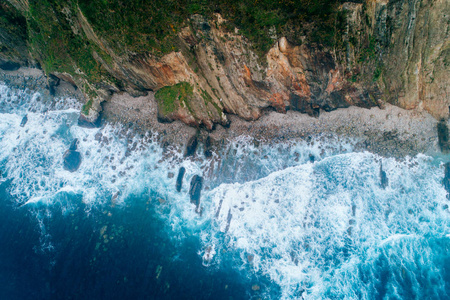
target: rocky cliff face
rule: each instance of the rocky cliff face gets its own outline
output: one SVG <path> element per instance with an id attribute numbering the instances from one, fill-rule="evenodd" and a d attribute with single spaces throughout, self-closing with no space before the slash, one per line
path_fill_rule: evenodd
<path id="1" fill-rule="evenodd" d="M 101 111 L 101 103 L 108 100 L 113 93 L 127 92 L 136 96 L 155 91 L 160 121 L 180 120 L 192 126 L 203 126 L 210 130 L 217 124 L 227 125 L 229 121 L 225 113 L 235 114 L 247 120 L 254 120 L 260 117 L 264 109 L 274 109 L 282 113 L 290 109 L 316 116 L 322 110 L 328 111 L 353 105 L 363 107 L 382 106 L 384 101 L 409 109 L 414 108 L 425 109 L 437 118 L 448 117 L 450 101 L 450 91 L 447 83 L 450 73 L 450 3 L 445 0 L 368 0 L 363 3 L 343 3 L 336 15 L 333 44 L 307 40 L 306 35 L 297 40 L 273 35 L 273 45 L 267 53 L 259 55 L 237 27 L 230 29 L 229 22 L 218 14 L 208 17 L 193 14 L 175 34 L 173 52 L 156 56 L 150 51 L 118 51 L 108 38 L 97 32 L 78 6 L 72 2 L 64 2 L 39 13 L 26 1 L 9 0 L 28 20 L 28 45 L 31 55 L 22 50 L 12 61 L 24 65 L 34 59 L 40 62 L 46 72 L 80 87 L 84 92 L 86 101 L 81 118 L 93 123 Z M 0 35 L 1 43 L 10 49 L 22 49 L 24 44 L 5 43 L 5 34 Z M 52 45 L 52 41 L 59 38 L 66 44 L 65 50 Z M 43 40 L 43 32 L 48 33 L 49 40 Z M 73 41 L 79 41 L 79 46 L 72 47 Z M 60 28 L 57 35 L 53 28 Z M 61 57 L 61 62 L 53 62 Z M 63 38 L 68 35 L 69 41 Z"/>

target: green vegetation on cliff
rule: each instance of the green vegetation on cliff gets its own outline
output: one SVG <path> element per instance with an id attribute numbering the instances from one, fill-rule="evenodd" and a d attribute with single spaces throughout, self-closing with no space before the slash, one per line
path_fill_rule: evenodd
<path id="1" fill-rule="evenodd" d="M 27 48 L 26 50 L 27 30 L 26 18 L 20 14 L 20 12 L 7 2 L 0 2 L 0 59 L 16 62 L 26 60 Z"/>
<path id="2" fill-rule="evenodd" d="M 33 54 L 39 59 L 46 73 L 55 72 L 64 72 L 74 75 L 81 75 L 92 82 L 99 82 L 103 80 L 107 73 L 100 63 L 93 56 L 94 51 L 101 55 L 106 53 L 88 40 L 82 31 L 78 32 L 72 22 L 77 9 L 76 4 L 69 0 L 65 1 L 61 0 L 31 0 L 28 22 L 29 26 L 29 41 L 33 50 Z"/>
<path id="3" fill-rule="evenodd" d="M 300 36 L 307 34 L 316 42 L 331 45 L 334 29 L 338 0 L 299 0 L 295 1 L 289 0 L 274 1 L 270 0 L 242 0 L 238 1 L 218 0 L 103 0 L 78 0 L 79 6 L 97 32 L 111 43 L 119 54 L 127 50 L 138 53 L 143 52 L 151 52 L 155 54 L 164 54 L 177 49 L 176 42 L 176 34 L 180 28 L 185 25 L 191 15 L 196 14 L 212 17 L 213 13 L 221 13 L 229 22 L 230 29 L 236 26 L 252 43 L 259 54 L 266 52 L 273 44 L 273 37 L 290 36 L 294 43 L 300 43 Z M 303 26 L 314 22 L 314 26 Z"/>
<path id="4" fill-rule="evenodd" d="M 275 37 L 286 36 L 294 43 L 301 43 L 301 36 L 309 36 L 312 41 L 328 45 L 333 43 L 334 28 L 339 0 L 283 0 L 279 1 L 263 0 L 243 0 L 237 1 L 213 0 L 209 1 L 203 0 L 29 0 L 29 11 L 23 13 L 26 18 L 27 27 L 16 24 L 25 24 L 25 17 L 11 15 L 12 6 L 2 3 L 0 7 L 0 29 L 15 30 L 19 28 L 24 40 L 28 39 L 33 57 L 39 61 L 46 72 L 66 72 L 72 75 L 81 75 L 91 82 L 99 82 L 108 77 L 104 64 L 110 62 L 111 58 L 107 52 L 101 49 L 87 38 L 79 23 L 79 10 L 83 13 L 94 30 L 118 56 L 133 54 L 150 53 L 159 56 L 178 49 L 179 42 L 177 34 L 182 27 L 189 25 L 190 15 L 199 14 L 211 19 L 214 13 L 221 13 L 228 21 L 227 26 L 232 30 L 236 27 L 251 41 L 255 51 L 261 56 L 273 45 Z"/>
<path id="5" fill-rule="evenodd" d="M 183 103 L 189 108 L 189 103 L 190 99 L 193 95 L 193 87 L 189 83 L 185 82 L 181 82 L 171 86 L 167 86 L 160 89 L 156 92 L 155 97 L 157 100 L 160 113 L 164 116 L 166 116 L 173 112 L 177 109 L 179 105 L 183 105 Z"/>

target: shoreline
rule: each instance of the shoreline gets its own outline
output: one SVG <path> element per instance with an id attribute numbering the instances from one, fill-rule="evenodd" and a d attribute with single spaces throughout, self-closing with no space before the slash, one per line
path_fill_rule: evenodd
<path id="1" fill-rule="evenodd" d="M 314 138 L 325 139 L 334 139 L 354 142 L 356 150 L 367 150 L 383 156 L 399 158 L 409 155 L 413 156 L 419 153 L 431 154 L 440 153 L 437 130 L 438 121 L 425 111 L 405 110 L 386 103 L 384 109 L 374 107 L 370 109 L 355 107 L 339 109 L 329 112 L 321 111 L 318 118 L 292 111 L 283 114 L 273 111 L 266 111 L 261 118 L 255 121 L 246 121 L 235 115 L 226 115 L 232 121 L 228 128 L 219 125 L 212 131 L 190 127 L 179 121 L 171 123 L 161 123 L 157 121 L 157 107 L 152 92 L 146 96 L 134 98 L 127 94 L 115 94 L 103 107 L 103 116 L 106 121 L 116 123 L 116 122 L 131 126 L 142 132 L 155 131 L 160 135 L 160 142 L 173 145 L 185 146 L 191 137 L 197 135 L 200 142 L 205 143 L 208 136 L 212 142 L 213 146 L 219 147 L 225 143 L 234 141 L 243 136 L 248 136 L 256 143 L 267 143 L 308 141 Z"/>
<path id="2" fill-rule="evenodd" d="M 231 122 L 230 126 L 226 128 L 220 125 L 216 125 L 215 129 L 209 132 L 205 129 L 198 129 L 177 121 L 170 123 L 162 123 L 157 120 L 157 106 L 153 91 L 146 96 L 134 97 L 126 93 L 114 94 L 109 101 L 103 103 L 102 122 L 120 123 L 141 132 L 153 132 L 158 134 L 158 141 L 166 146 L 171 145 L 184 147 L 193 136 L 197 136 L 200 142 L 204 144 L 208 137 L 212 147 L 217 148 L 224 144 L 234 141 L 243 136 L 249 136 L 257 143 L 297 142 L 313 138 L 326 139 L 330 138 L 345 141 L 353 141 L 355 145 L 355 150 L 366 150 L 383 156 L 399 158 L 420 153 L 433 155 L 440 152 L 437 125 L 438 121 L 425 111 L 413 110 L 406 110 L 386 103 L 383 108 L 374 107 L 369 109 L 356 107 L 343 108 L 328 112 L 321 111 L 319 117 L 314 117 L 294 111 L 287 111 L 286 115 L 273 111 L 266 111 L 257 121 L 246 121 L 235 115 L 227 115 Z M 81 92 L 68 83 L 63 81 L 51 92 L 42 70 L 30 68 L 21 68 L 15 71 L 0 71 L 0 80 L 13 88 L 35 90 L 41 93 L 45 97 L 72 97 L 81 102 L 84 100 Z"/>

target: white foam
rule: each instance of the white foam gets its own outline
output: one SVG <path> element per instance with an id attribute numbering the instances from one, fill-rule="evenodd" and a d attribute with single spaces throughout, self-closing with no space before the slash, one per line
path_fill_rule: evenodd
<path id="1" fill-rule="evenodd" d="M 341 295 L 352 295 L 359 279 L 353 275 L 362 259 L 376 259 L 378 248 L 402 239 L 433 234 L 439 236 L 448 230 L 449 215 L 441 208 L 446 202 L 445 191 L 440 183 L 443 170 L 426 163 L 429 159 L 423 156 L 401 162 L 390 159 L 383 159 L 383 166 L 389 179 L 389 187 L 385 190 L 380 187 L 379 164 L 381 158 L 369 153 L 351 153 L 327 158 L 315 164 L 309 163 L 275 172 L 262 179 L 242 184 L 224 184 L 207 194 L 212 204 L 206 216 L 215 222 L 210 234 L 214 238 L 220 231 L 228 237 L 222 240 L 222 249 L 234 249 L 241 253 L 242 263 L 268 276 L 281 286 L 284 298 L 291 298 L 302 290 L 306 299 L 320 298 L 335 286 L 341 286 Z M 247 254 L 251 254 L 255 258 L 250 262 Z M 341 283 L 350 280 L 348 284 Z"/>
<path id="2" fill-rule="evenodd" d="M 166 201 L 161 201 L 161 216 L 172 229 L 170 233 L 176 242 L 189 235 L 197 235 L 203 244 L 199 253 L 205 266 L 220 266 L 225 256 L 233 256 L 237 268 L 265 275 L 281 287 L 283 299 L 302 297 L 306 299 L 337 298 L 371 298 L 373 287 L 359 284 L 359 267 L 371 264 L 382 255 L 400 249 L 404 255 L 397 259 L 406 264 L 414 260 L 413 253 L 418 246 L 426 255 L 425 259 L 432 261 L 432 252 L 427 244 L 418 244 L 427 236 L 448 237 L 450 213 L 442 208 L 447 202 L 446 193 L 441 184 L 443 169 L 428 157 L 421 155 L 401 161 L 379 157 L 370 153 L 352 153 L 352 144 L 315 140 L 274 145 L 264 144 L 257 145 L 248 137 L 233 141 L 210 160 L 203 158 L 183 158 L 182 150 L 173 148 L 167 156 L 151 134 L 141 137 L 125 131 L 120 125 L 108 125 L 100 129 L 87 129 L 76 126 L 78 111 L 76 107 L 69 105 L 48 112 L 44 110 L 28 111 L 32 104 L 27 104 L 14 109 L 17 103 L 37 103 L 38 95 L 27 92 L 16 94 L 0 84 L 0 108 L 9 108 L 0 110 L 0 168 L 5 171 L 2 180 L 10 179 L 11 193 L 25 207 L 48 206 L 57 203 L 70 210 L 70 203 L 64 202 L 65 195 L 79 195 L 88 207 L 107 205 L 121 205 L 129 195 L 142 195 L 150 190 Z M 82 161 L 79 171 L 71 173 L 63 169 L 62 156 L 74 138 L 78 138 Z M 203 215 L 197 214 L 189 200 L 189 183 L 194 175 L 205 175 L 205 188 L 202 192 Z M 181 193 L 175 191 L 176 176 L 169 178 L 168 173 L 176 174 L 181 166 L 187 168 Z M 386 190 L 381 188 L 379 173 L 380 160 L 389 180 Z M 42 222 L 42 246 L 51 249 L 50 239 Z M 28 113 L 28 123 L 23 127 L 19 127 L 24 113 Z M 40 220 L 49 216 L 38 210 Z M 310 154 L 314 156 L 316 162 L 310 163 Z"/>

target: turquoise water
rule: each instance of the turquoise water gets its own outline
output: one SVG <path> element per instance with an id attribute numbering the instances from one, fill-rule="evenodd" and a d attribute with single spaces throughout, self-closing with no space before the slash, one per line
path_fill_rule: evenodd
<path id="1" fill-rule="evenodd" d="M 444 170 L 440 159 L 422 155 L 401 160 L 381 157 L 368 152 L 353 152 L 351 143 L 344 143 L 332 138 L 285 144 L 256 146 L 248 136 L 231 143 L 210 159 L 203 157 L 200 150 L 195 158 L 184 158 L 180 149 L 173 148 L 163 151 L 152 134 L 140 136 L 117 125 L 106 125 L 98 129 L 87 129 L 76 126 L 80 106 L 75 100 L 61 99 L 50 104 L 31 91 L 14 91 L 0 84 L 0 246 L 0 299 L 331 299 L 449 299 L 450 233 L 448 202 L 442 183 Z M 62 157 L 75 137 L 83 159 L 79 170 L 71 173 L 63 169 Z M 202 215 L 197 214 L 188 194 L 190 178 L 203 174 Z M 181 193 L 175 190 L 176 175 L 181 165 L 187 169 Z M 390 180 L 385 190 L 380 183 L 380 163 Z M 25 113 L 29 122 L 23 127 L 19 126 Z"/>

